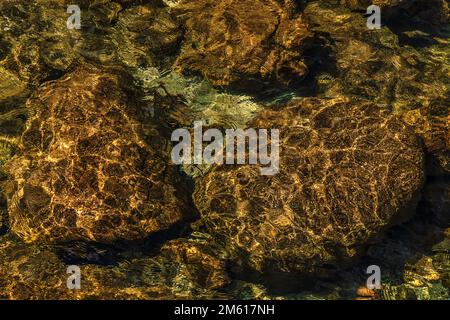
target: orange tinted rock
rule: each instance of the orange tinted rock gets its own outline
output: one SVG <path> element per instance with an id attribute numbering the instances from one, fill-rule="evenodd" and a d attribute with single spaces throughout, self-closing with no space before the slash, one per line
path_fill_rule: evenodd
<path id="1" fill-rule="evenodd" d="M 382 234 L 385 229 L 413 213 L 424 178 L 423 155 L 421 145 L 411 129 L 397 117 L 371 103 L 355 102 L 340 98 L 332 100 L 304 99 L 293 102 L 285 108 L 278 111 L 264 110 L 249 126 L 253 128 L 271 128 L 280 130 L 280 171 L 272 176 L 262 176 L 259 169 L 260 165 L 216 166 L 197 184 L 194 198 L 207 231 L 237 256 L 236 260 L 242 262 L 259 271 L 297 271 L 307 273 L 316 271 L 325 265 L 338 267 L 352 261 L 361 251 L 365 244 Z"/>
<path id="2" fill-rule="evenodd" d="M 123 79 L 113 73 L 103 72 L 92 67 L 80 67 L 60 80 L 48 83 L 40 88 L 26 106 L 35 113 L 29 118 L 16 155 L 6 165 L 10 180 L 7 196 L 11 230 L 27 241 L 43 240 L 47 241 L 88 240 L 108 242 L 120 239 L 130 240 L 143 238 L 152 233 L 168 228 L 188 215 L 187 202 L 175 168 L 169 164 L 165 155 L 170 145 L 160 135 L 154 124 L 142 125 L 138 120 L 138 110 L 124 92 L 119 84 Z"/>
<path id="3" fill-rule="evenodd" d="M 206 244 L 184 239 L 179 239 L 168 242 L 162 247 L 162 251 L 165 256 L 170 256 L 174 262 L 185 265 L 190 278 L 202 288 L 213 289 L 217 289 L 223 287 L 231 282 L 229 277 L 225 270 L 225 263 L 217 255 L 217 253 Z"/>
<path id="4" fill-rule="evenodd" d="M 294 80 L 305 76 L 308 69 L 302 59 L 302 52 L 307 48 L 311 35 L 301 15 L 295 13 L 289 5 L 283 6 L 278 1 L 224 0 L 220 1 L 210 0 L 183 1 L 175 9 L 178 15 L 184 22 L 187 30 L 181 54 L 176 62 L 176 68 L 181 71 L 186 71 L 200 73 L 215 85 L 222 86 L 239 83 L 241 85 L 247 80 L 254 78 L 261 80 L 274 80 L 287 84 Z"/>

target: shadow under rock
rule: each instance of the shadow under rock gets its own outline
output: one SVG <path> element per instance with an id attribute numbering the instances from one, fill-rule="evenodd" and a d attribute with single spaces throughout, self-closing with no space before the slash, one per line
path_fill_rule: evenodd
<path id="1" fill-rule="evenodd" d="M 179 222 L 168 229 L 156 232 L 141 240 L 129 241 L 117 241 L 109 244 L 85 241 L 73 241 L 57 244 L 53 246 L 55 252 L 64 263 L 77 265 L 92 264 L 110 266 L 118 265 L 121 261 L 144 257 L 150 257 L 158 254 L 162 245 L 169 240 L 185 237 L 191 233 L 190 223 L 194 219 Z"/>
<path id="2" fill-rule="evenodd" d="M 240 81 L 239 84 L 233 84 L 226 88 L 217 88 L 220 90 L 237 95 L 251 95 L 255 101 L 264 105 L 273 105 L 282 106 L 287 104 L 293 97 L 312 97 L 321 94 L 324 90 L 323 86 L 319 83 L 321 81 L 320 76 L 324 74 L 329 74 L 332 79 L 338 77 L 338 70 L 336 66 L 336 60 L 332 44 L 333 40 L 325 33 L 317 32 L 310 48 L 304 51 L 302 57 L 309 69 L 308 73 L 302 78 L 287 75 L 284 77 L 289 77 L 293 80 L 287 85 L 283 84 L 274 80 L 270 80 L 264 81 L 258 78 L 254 78 Z"/>
<path id="3" fill-rule="evenodd" d="M 403 277 L 406 265 L 415 263 L 424 255 L 432 255 L 436 250 L 436 245 L 442 242 L 445 238 L 445 232 L 446 228 L 450 227 L 450 209 L 447 202 L 449 201 L 445 193 L 450 183 L 450 174 L 441 171 L 441 174 L 433 174 L 429 169 L 427 180 L 423 190 L 423 195 L 411 220 L 391 228 L 387 231 L 382 241 L 367 248 L 367 252 L 361 259 L 357 267 L 362 270 L 372 264 L 379 265 L 384 275 L 395 285 L 404 283 Z M 430 155 L 428 161 L 428 166 L 436 165 L 436 160 Z M 425 195 L 430 192 L 433 192 L 433 198 L 432 203 Z M 450 252 L 450 247 L 441 249 L 444 251 Z M 440 185 L 445 188 L 440 189 L 435 187 Z M 356 269 L 353 268 L 350 272 Z"/>

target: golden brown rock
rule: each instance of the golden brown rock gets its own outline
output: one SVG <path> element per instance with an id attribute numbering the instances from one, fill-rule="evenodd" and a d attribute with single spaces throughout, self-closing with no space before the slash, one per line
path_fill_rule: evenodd
<path id="1" fill-rule="evenodd" d="M 2 239 L 0 246 L 0 298 L 5 299 L 36 299 L 38 295 L 41 299 L 58 298 L 62 298 L 66 292 L 69 293 L 64 281 L 67 277 L 62 263 L 50 252 L 32 249 L 23 244 L 17 245 L 12 239 Z M 46 283 L 46 287 L 40 284 Z"/>
<path id="2" fill-rule="evenodd" d="M 306 75 L 308 69 L 301 57 L 308 45 L 311 35 L 301 15 L 296 14 L 290 6 L 285 6 L 274 0 L 265 1 L 241 0 L 197 0 L 195 1 L 184 1 L 175 8 L 178 15 L 185 22 L 186 33 L 182 51 L 176 62 L 176 68 L 181 71 L 187 71 L 201 74 L 215 85 L 224 86 L 234 84 L 241 87 L 246 81 L 258 79 L 265 81 L 276 81 L 287 84 Z"/>
<path id="3" fill-rule="evenodd" d="M 326 97 L 335 97 L 344 94 L 367 99 L 400 113 L 405 121 L 415 127 L 416 132 L 421 135 L 429 152 L 438 157 L 443 167 L 448 167 L 450 162 L 449 147 L 450 133 L 449 129 L 450 79 L 449 75 L 450 43 L 444 32 L 445 23 L 441 27 L 431 26 L 429 21 L 439 21 L 439 15 L 449 13 L 443 8 L 434 5 L 435 18 L 426 19 L 415 14 L 398 10 L 406 16 L 395 16 L 386 20 L 387 25 L 379 30 L 371 30 L 367 27 L 365 18 L 357 12 L 353 12 L 342 6 L 332 6 L 324 2 L 310 2 L 304 10 L 304 16 L 314 33 L 320 34 L 320 41 L 316 45 L 332 48 L 328 51 L 317 48 L 318 52 L 326 52 L 318 59 L 320 68 L 317 77 L 318 88 Z M 401 6 L 416 10 L 427 4 L 422 1 L 402 2 Z M 407 21 L 413 21 L 409 26 Z"/>
<path id="4" fill-rule="evenodd" d="M 228 275 L 225 271 L 225 265 L 224 261 L 217 257 L 217 253 L 205 243 L 200 243 L 183 239 L 178 239 L 166 243 L 161 249 L 164 254 L 171 257 L 173 262 L 183 265 L 187 268 L 187 272 L 189 276 L 199 287 L 209 289 L 218 289 L 228 285 L 231 281 Z"/>
<path id="5" fill-rule="evenodd" d="M 51 0 L 42 0 L 39 4 L 29 1 L 5 0 L 0 3 L 0 26 L 2 33 L 0 44 L 0 66 L 8 70 L 27 85 L 34 86 L 57 70 L 67 70 L 75 58 L 75 54 L 72 48 L 73 43 L 78 37 L 77 33 L 70 30 L 66 27 L 66 21 L 69 16 L 66 12 L 67 8 L 61 1 Z"/>
<path id="6" fill-rule="evenodd" d="M 443 99 L 441 100 L 436 100 L 430 105 L 421 109 L 408 112 L 403 115 L 404 120 L 412 125 L 416 128 L 416 132 L 422 136 L 428 152 L 436 156 L 444 170 L 450 173 L 450 107 L 449 109 L 450 100 Z"/>
<path id="7" fill-rule="evenodd" d="M 344 265 L 360 253 L 364 245 L 375 239 L 388 227 L 413 213 L 424 178 L 423 169 L 423 154 L 421 145 L 410 128 L 397 117 L 371 103 L 363 102 L 352 102 L 348 99 L 340 98 L 331 100 L 307 99 L 298 100 L 278 111 L 264 111 L 249 126 L 253 128 L 271 128 L 280 130 L 280 171 L 272 176 L 260 176 L 259 165 L 227 166 L 216 166 L 196 186 L 194 198 L 207 230 L 213 237 L 237 256 L 237 260 L 259 271 L 286 271 L 315 272 L 322 267 Z"/>
<path id="8" fill-rule="evenodd" d="M 186 199 L 174 167 L 168 164 L 165 156 L 169 146 L 152 124 L 144 126 L 137 121 L 139 114 L 137 108 L 122 89 L 120 83 L 128 82 L 117 75 L 86 66 L 78 68 L 61 79 L 42 86 L 27 103 L 27 107 L 35 112 L 29 119 L 16 156 L 5 165 L 11 179 L 7 194 L 11 230 L 29 242 L 37 240 L 58 241 L 84 239 L 106 242 L 122 239 L 130 240 L 142 238 L 154 232 L 168 228 L 188 215 Z"/>
<path id="9" fill-rule="evenodd" d="M 440 277 L 438 272 L 434 269 L 433 262 L 432 258 L 425 256 L 417 257 L 416 261 L 409 263 L 405 266 L 404 277 L 405 282 L 415 287 L 425 286 L 427 282 L 438 281 Z"/>
<path id="10" fill-rule="evenodd" d="M 197 274 L 192 272 L 194 265 L 186 265 L 186 261 L 181 260 L 170 252 L 166 252 L 155 257 L 148 257 L 121 262 L 114 266 L 86 264 L 80 265 L 80 289 L 69 289 L 67 285 L 69 276 L 68 267 L 73 264 L 61 261 L 51 246 L 40 246 L 33 244 L 25 244 L 10 237 L 2 237 L 0 241 L 0 299 L 61 299 L 65 300 L 84 299 L 152 299 L 181 299 L 226 298 L 226 295 L 212 290 L 204 289 L 197 284 L 203 280 L 201 272 Z M 182 247 L 188 249 L 190 245 Z M 219 273 L 220 269 L 213 272 Z M 175 258 L 177 263 L 173 263 Z M 186 272 L 187 268 L 191 272 Z"/>
<path id="11" fill-rule="evenodd" d="M 128 32 L 128 36 L 134 37 L 133 42 L 140 47 L 155 53 L 163 53 L 166 55 L 170 54 L 176 48 L 182 37 L 182 29 L 181 27 L 165 8 L 157 7 L 150 5 L 140 5 L 126 10 L 120 15 L 119 22 Z"/>

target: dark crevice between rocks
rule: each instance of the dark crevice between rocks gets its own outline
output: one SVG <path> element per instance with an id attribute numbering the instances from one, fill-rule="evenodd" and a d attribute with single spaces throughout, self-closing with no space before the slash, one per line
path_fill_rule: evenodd
<path id="1" fill-rule="evenodd" d="M 298 12 L 303 12 L 303 11 L 307 4 L 309 0 L 293 0 L 293 1 L 297 7 Z"/>
<path id="2" fill-rule="evenodd" d="M 415 14 L 413 14 L 402 8 L 395 8 L 395 7 L 385 11 L 387 11 L 382 22 L 386 26 L 399 37 L 399 46 L 404 46 L 408 45 L 417 48 L 423 48 L 438 44 L 434 37 L 439 37 L 448 38 L 450 34 L 450 29 L 448 24 L 444 24 L 438 23 L 437 19 L 433 19 L 433 21 L 427 20 Z M 432 10 L 429 7 L 428 10 Z"/>
<path id="3" fill-rule="evenodd" d="M 7 233 L 9 228 L 8 218 L 7 207 L 7 203 L 5 198 L 3 194 L 0 192 L 0 235 L 1 236 Z M 6 176 L 0 171 L 0 191 L 3 187 L 3 183 L 5 182 L 6 178 Z"/>
<path id="4" fill-rule="evenodd" d="M 1 38 L 0 39 L 0 61 L 4 60 L 10 54 L 11 50 L 12 44 L 5 40 Z"/>
<path id="5" fill-rule="evenodd" d="M 427 182 L 430 184 L 436 184 L 443 183 L 450 184 L 450 172 L 449 174 L 443 175 L 436 175 L 430 176 L 427 178 Z"/>
<path id="6" fill-rule="evenodd" d="M 43 79 L 39 82 L 42 84 L 46 82 L 51 81 L 57 80 L 63 77 L 66 73 L 66 71 L 58 70 L 53 68 L 49 68 L 48 73 L 48 75 Z"/>
<path id="7" fill-rule="evenodd" d="M 55 252 L 64 263 L 77 265 L 92 264 L 107 266 L 111 266 L 118 265 L 121 261 L 144 257 L 151 257 L 157 255 L 160 251 L 161 246 L 167 241 L 188 236 L 192 232 L 189 223 L 195 220 L 193 217 L 192 219 L 179 222 L 168 229 L 157 232 L 150 235 L 146 238 L 141 240 L 127 241 L 118 241 L 108 244 L 95 242 L 79 241 L 73 241 L 61 243 L 53 246 Z"/>
<path id="8" fill-rule="evenodd" d="M 292 294 L 306 291 L 323 293 L 327 288 L 331 288 L 332 284 L 337 284 L 341 283 L 343 288 L 345 288 L 345 283 L 352 279 L 346 271 L 345 267 L 352 264 L 351 260 L 343 261 L 338 261 L 334 263 L 323 264 L 321 261 L 317 260 L 317 266 L 313 261 L 308 268 L 315 271 L 298 273 L 294 272 L 288 272 L 272 271 L 268 265 L 266 270 L 258 271 L 248 267 L 245 254 L 239 254 L 239 264 L 231 264 L 227 266 L 232 279 L 263 285 L 268 291 L 268 293 L 275 295 L 281 295 Z M 295 265 L 297 262 L 293 262 Z"/>
<path id="9" fill-rule="evenodd" d="M 336 56 L 333 51 L 334 43 L 333 39 L 327 34 L 319 32 L 316 33 L 313 47 L 305 51 L 304 56 L 307 65 L 310 66 L 309 73 L 301 84 L 300 92 L 302 92 L 301 96 L 314 96 L 322 94 L 325 89 L 320 85 L 318 77 L 321 74 L 327 74 L 336 79 L 339 75 L 339 71 L 337 67 Z"/>
<path id="10" fill-rule="evenodd" d="M 450 27 L 443 16 L 441 16 L 442 12 L 436 7 L 437 3 L 429 3 L 433 1 L 420 1 L 410 5 L 407 4 L 385 8 L 382 9 L 381 16 L 381 26 L 389 28 L 392 32 L 398 36 L 399 46 L 411 46 L 417 49 L 439 44 L 433 37 L 449 38 L 450 34 Z M 351 11 L 362 15 L 366 20 L 372 14 L 367 14 L 366 10 L 361 8 L 354 8 Z"/>
<path id="11" fill-rule="evenodd" d="M 33 89 L 31 85 L 27 90 L 18 96 L 14 96 L 0 101 L 0 115 L 8 112 L 12 110 L 16 110 L 19 106 L 23 106 L 30 95 Z M 0 122 L 0 127 L 3 126 L 2 122 L 1 124 Z"/>
<path id="12" fill-rule="evenodd" d="M 365 273 L 366 268 L 371 265 L 379 265 L 385 279 L 389 279 L 390 283 L 399 285 L 404 283 L 403 274 L 407 263 L 413 263 L 422 255 L 432 254 L 435 250 L 434 246 L 444 240 L 445 234 L 445 229 L 450 226 L 450 214 L 442 215 L 442 212 L 436 211 L 427 200 L 424 193 L 426 189 L 438 184 L 444 184 L 448 186 L 450 183 L 450 174 L 444 173 L 441 175 L 428 175 L 422 197 L 418 204 L 415 212 L 411 219 L 401 224 L 394 226 L 387 230 L 383 238 L 380 242 L 370 245 L 355 267 L 349 269 L 348 272 L 354 273 L 358 270 L 362 280 L 368 279 Z M 436 161 L 431 155 L 428 155 L 428 166 Z M 365 285 L 362 281 L 360 285 Z"/>
<path id="13" fill-rule="evenodd" d="M 155 8 L 162 8 L 166 7 L 166 6 L 162 0 L 115 0 L 114 2 L 120 3 L 119 4 L 123 7 L 121 8 L 126 9 L 139 5 L 143 5 L 147 4 L 150 5 Z"/>

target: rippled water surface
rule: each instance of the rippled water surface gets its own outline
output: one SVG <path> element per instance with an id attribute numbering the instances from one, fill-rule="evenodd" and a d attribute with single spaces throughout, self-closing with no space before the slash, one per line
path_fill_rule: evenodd
<path id="1" fill-rule="evenodd" d="M 0 0 L 0 298 L 10 299 L 450 299 L 450 33 L 448 0 L 373 1 L 381 8 L 381 28 L 369 28 L 366 10 L 371 1 L 243 0 L 75 0 Z M 213 129 L 224 134 L 230 129 L 263 128 L 280 130 L 280 169 L 275 176 L 260 176 L 256 165 L 175 164 L 171 156 L 173 131 L 184 127 L 190 135 L 201 120 L 204 130 Z M 82 279 L 81 290 L 67 288 L 67 266 L 79 266 Z M 376 265 L 381 270 L 381 288 L 366 289 L 367 267 Z"/>

